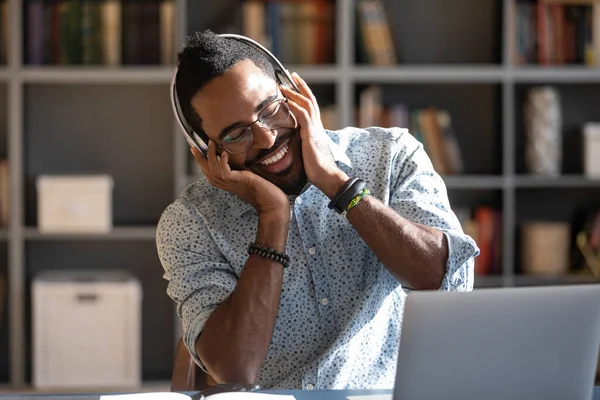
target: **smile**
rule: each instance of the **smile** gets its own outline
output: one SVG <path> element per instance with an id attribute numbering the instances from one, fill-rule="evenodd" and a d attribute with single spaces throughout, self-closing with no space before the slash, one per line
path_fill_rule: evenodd
<path id="1" fill-rule="evenodd" d="M 284 144 L 276 154 L 268 158 L 261 162 L 259 163 L 262 165 L 269 165 L 274 163 L 282 159 L 288 151 L 289 149 L 289 142 L 285 144 Z"/>
<path id="2" fill-rule="evenodd" d="M 293 153 L 290 148 L 290 141 L 289 139 L 286 141 L 275 150 L 263 159 L 257 162 L 256 165 L 260 166 L 260 168 L 267 172 L 271 174 L 277 174 L 285 170 L 292 165 L 293 161 Z"/>

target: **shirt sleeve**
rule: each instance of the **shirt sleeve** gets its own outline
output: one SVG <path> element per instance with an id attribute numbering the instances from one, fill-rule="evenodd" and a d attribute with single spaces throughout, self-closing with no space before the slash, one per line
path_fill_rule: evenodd
<path id="1" fill-rule="evenodd" d="M 177 313 L 182 322 L 183 340 L 196 364 L 207 372 L 195 349 L 195 344 L 207 320 L 216 307 L 232 293 L 237 283 L 237 276 L 220 252 L 196 208 L 179 199 L 165 209 L 157 226 L 156 242 L 158 255 L 164 270 L 164 278 L 168 281 L 167 294 L 175 302 Z"/>
<path id="2" fill-rule="evenodd" d="M 474 259 L 479 253 L 479 249 L 473 239 L 465 234 L 457 217 L 451 208 L 445 184 L 442 178 L 434 169 L 431 161 L 420 142 L 406 130 L 392 128 L 394 146 L 392 163 L 390 171 L 391 186 L 390 191 L 389 205 L 403 217 L 411 221 L 439 229 L 446 237 L 448 245 L 449 255 L 446 267 L 446 272 L 439 290 L 448 291 L 469 291 L 473 289 L 474 275 Z"/>

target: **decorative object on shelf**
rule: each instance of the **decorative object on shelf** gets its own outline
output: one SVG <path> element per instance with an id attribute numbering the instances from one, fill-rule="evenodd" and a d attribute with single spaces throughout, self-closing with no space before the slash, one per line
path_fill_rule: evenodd
<path id="1" fill-rule="evenodd" d="M 600 278 L 600 210 L 588 218 L 584 227 L 576 236 L 576 244 L 583 257 L 586 264 L 589 269 L 595 277 Z"/>
<path id="2" fill-rule="evenodd" d="M 550 86 L 534 87 L 530 91 L 525 106 L 525 122 L 527 143 L 526 148 L 526 163 L 528 171 L 533 174 L 554 177 L 560 175 L 562 162 L 562 121 L 560 97 L 558 90 Z"/>
<path id="3" fill-rule="evenodd" d="M 48 271 L 35 276 L 32 285 L 32 384 L 39 389 L 49 389 L 124 388 L 137 389 L 141 384 L 141 328 L 142 290 L 140 282 L 126 272 L 114 271 Z"/>
<path id="4" fill-rule="evenodd" d="M 600 179 L 600 122 L 589 122 L 583 125 L 583 149 L 584 147 L 583 167 L 585 176 L 592 179 Z"/>
<path id="5" fill-rule="evenodd" d="M 522 266 L 524 274 L 535 275 L 561 276 L 569 272 L 570 225 L 565 222 L 539 222 L 525 223 L 522 228 Z"/>
<path id="6" fill-rule="evenodd" d="M 36 183 L 38 198 L 37 206 L 38 214 L 38 230 L 43 233 L 108 233 L 112 228 L 112 193 L 114 185 L 112 177 L 108 175 L 43 175 L 38 177 Z"/>

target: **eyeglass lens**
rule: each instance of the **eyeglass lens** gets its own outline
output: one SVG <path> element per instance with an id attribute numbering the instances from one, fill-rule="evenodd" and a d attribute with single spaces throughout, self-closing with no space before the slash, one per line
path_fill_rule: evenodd
<path id="1" fill-rule="evenodd" d="M 282 98 L 266 106 L 260 113 L 258 117 L 258 121 L 267 128 L 273 130 L 280 128 L 286 124 L 290 116 L 290 110 Z M 248 149 L 252 143 L 253 139 L 253 135 L 250 127 L 240 127 L 231 131 L 223 138 L 222 143 L 223 147 L 229 152 L 233 154 L 238 154 L 242 153 Z"/>

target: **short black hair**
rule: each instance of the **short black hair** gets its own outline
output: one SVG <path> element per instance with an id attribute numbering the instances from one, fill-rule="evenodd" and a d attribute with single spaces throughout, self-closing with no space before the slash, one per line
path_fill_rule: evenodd
<path id="1" fill-rule="evenodd" d="M 274 79 L 276 78 L 273 66 L 263 54 L 250 45 L 235 39 L 222 37 L 207 29 L 187 36 L 183 49 L 178 54 L 178 71 L 175 81 L 175 85 L 180 106 L 184 117 L 194 130 L 199 133 L 203 133 L 200 116 L 196 113 L 191 104 L 191 100 L 197 93 L 202 88 L 213 79 L 221 75 L 237 63 L 243 60 L 250 60 L 268 76 Z"/>

